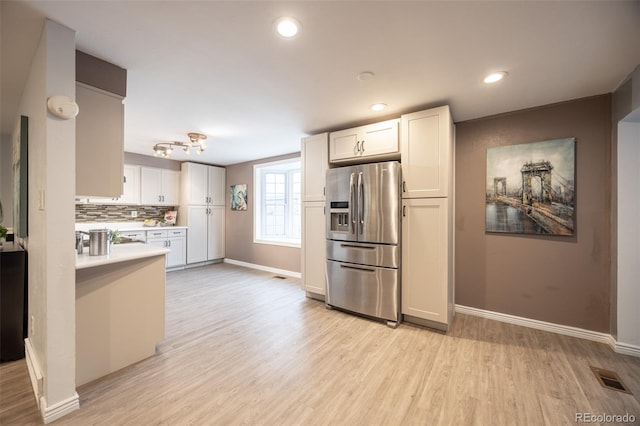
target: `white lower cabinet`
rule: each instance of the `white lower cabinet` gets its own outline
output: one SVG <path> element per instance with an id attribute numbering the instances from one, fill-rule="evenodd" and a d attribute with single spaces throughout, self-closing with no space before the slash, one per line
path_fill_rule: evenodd
<path id="1" fill-rule="evenodd" d="M 422 199 L 403 199 L 402 248 L 402 312 L 406 320 L 446 331 L 452 319 L 453 313 L 453 261 L 452 251 L 453 247 L 451 223 L 449 217 L 449 198 L 424 198 Z"/>
<path id="2" fill-rule="evenodd" d="M 187 264 L 197 263 L 212 260 L 224 258 L 225 254 L 224 246 L 225 236 L 225 227 L 224 206 L 189 205 L 186 209 L 187 219 L 186 223 L 189 230 L 187 241 Z"/>
<path id="3" fill-rule="evenodd" d="M 326 254 L 325 225 L 324 202 L 304 202 L 303 207 L 302 244 L 302 283 L 303 289 L 307 292 L 323 296 L 325 295 L 325 262 Z"/>
<path id="4" fill-rule="evenodd" d="M 147 231 L 147 244 L 170 249 L 170 251 L 166 256 L 166 267 L 167 269 L 184 266 L 186 262 L 186 229 L 167 230 L 157 230 Z"/>

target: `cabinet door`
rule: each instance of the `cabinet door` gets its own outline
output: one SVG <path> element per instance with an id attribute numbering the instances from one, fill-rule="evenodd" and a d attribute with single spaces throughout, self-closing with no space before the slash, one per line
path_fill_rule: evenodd
<path id="1" fill-rule="evenodd" d="M 303 204 L 302 245 L 302 286 L 305 291 L 321 295 L 325 295 L 325 258 L 326 251 L 324 202 L 308 202 Z"/>
<path id="2" fill-rule="evenodd" d="M 220 206 L 224 206 L 226 198 L 226 168 L 211 166 L 208 169 L 208 184 L 209 204 Z"/>
<path id="3" fill-rule="evenodd" d="M 325 175 L 328 168 L 328 133 L 321 134 L 308 137 L 302 139 L 301 146 L 302 180 L 303 201 L 323 201 L 325 193 Z"/>
<path id="4" fill-rule="evenodd" d="M 386 156 L 396 154 L 399 152 L 398 130 L 398 119 L 368 125 L 361 128 L 360 153 L 361 157 Z"/>
<path id="5" fill-rule="evenodd" d="M 208 231 L 207 233 L 208 221 L 208 206 L 187 206 L 187 222 L 188 226 L 187 239 L 187 264 L 202 262 L 207 261 Z"/>
<path id="6" fill-rule="evenodd" d="M 186 261 L 186 240 L 184 236 L 179 237 L 169 237 L 167 241 L 170 251 L 167 255 L 166 267 L 169 268 L 185 265 Z"/>
<path id="7" fill-rule="evenodd" d="M 446 106 L 401 116 L 401 158 L 404 182 L 402 198 L 446 197 L 452 195 L 453 157 L 453 128 L 449 108 Z"/>
<path id="8" fill-rule="evenodd" d="M 360 128 L 354 128 L 335 132 L 329 133 L 330 143 L 329 153 L 331 162 L 337 162 L 352 159 L 355 157 L 359 156 L 359 152 Z"/>
<path id="9" fill-rule="evenodd" d="M 448 324 L 449 312 L 449 281 L 451 261 L 449 256 L 448 199 L 444 198 L 432 198 L 428 199 L 403 200 L 402 247 L 402 313 L 410 316 L 443 324 Z"/>
<path id="10" fill-rule="evenodd" d="M 171 170 L 162 170 L 161 177 L 161 185 L 162 205 L 175 206 L 179 205 L 180 177 L 180 172 Z"/>
<path id="11" fill-rule="evenodd" d="M 148 241 L 147 239 L 147 244 L 153 246 L 161 248 L 169 248 L 168 243 L 166 239 L 149 239 Z M 165 268 L 168 267 L 169 255 L 170 257 L 171 253 L 167 253 L 165 256 Z"/>
<path id="12" fill-rule="evenodd" d="M 209 206 L 208 223 L 208 246 L 207 250 L 208 254 L 208 260 L 222 259 L 225 255 L 225 206 Z"/>
<path id="13" fill-rule="evenodd" d="M 134 205 L 140 204 L 140 167 L 133 165 L 124 165 L 123 193 L 122 197 L 118 200 L 120 203 Z"/>
<path id="14" fill-rule="evenodd" d="M 124 137 L 124 109 L 122 97 L 82 84 L 76 84 L 76 98 L 80 111 L 76 119 L 76 195 L 87 196 L 116 198 L 121 196 L 123 191 Z"/>
<path id="15" fill-rule="evenodd" d="M 186 162 L 181 165 L 182 171 L 181 182 L 182 200 L 181 204 L 186 205 L 202 205 L 207 204 L 208 190 L 208 166 L 202 164 L 190 163 Z"/>
<path id="16" fill-rule="evenodd" d="M 146 205 L 162 205 L 162 200 L 161 196 L 162 188 L 161 189 L 162 181 L 162 169 L 145 167 L 141 167 L 140 172 L 141 190 L 141 204 Z"/>

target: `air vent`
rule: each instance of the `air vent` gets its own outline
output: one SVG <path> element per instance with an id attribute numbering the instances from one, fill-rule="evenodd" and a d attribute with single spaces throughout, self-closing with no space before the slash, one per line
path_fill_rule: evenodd
<path id="1" fill-rule="evenodd" d="M 626 387 L 623 383 L 619 376 L 615 372 L 598 368 L 591 366 L 590 368 L 602 386 L 608 389 L 614 390 L 628 394 L 632 394 Z"/>

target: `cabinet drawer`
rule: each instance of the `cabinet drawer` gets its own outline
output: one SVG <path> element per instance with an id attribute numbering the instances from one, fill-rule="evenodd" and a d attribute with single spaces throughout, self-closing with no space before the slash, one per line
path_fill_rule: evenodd
<path id="1" fill-rule="evenodd" d="M 178 229 L 174 230 L 169 230 L 167 231 L 168 235 L 169 238 L 176 237 L 186 237 L 186 229 Z"/>
<path id="2" fill-rule="evenodd" d="M 146 232 L 144 231 L 137 231 L 133 232 L 120 232 L 120 236 L 131 240 L 134 241 L 146 242 Z"/>
<path id="3" fill-rule="evenodd" d="M 147 231 L 147 239 L 166 239 L 168 235 L 168 231 L 166 230 L 154 230 L 152 231 Z"/>

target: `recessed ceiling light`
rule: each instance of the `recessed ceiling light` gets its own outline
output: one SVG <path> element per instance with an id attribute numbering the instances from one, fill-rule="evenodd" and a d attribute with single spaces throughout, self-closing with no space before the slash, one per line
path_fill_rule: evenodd
<path id="1" fill-rule="evenodd" d="M 371 110 L 376 111 L 381 111 L 385 109 L 387 105 L 383 103 L 376 103 L 370 106 L 370 108 Z"/>
<path id="2" fill-rule="evenodd" d="M 297 19 L 290 17 L 280 17 L 275 22 L 275 27 L 278 34 L 279 35 L 284 38 L 290 39 L 294 37 L 298 34 L 301 27 L 300 23 Z"/>
<path id="3" fill-rule="evenodd" d="M 488 84 L 494 83 L 499 81 L 506 77 L 507 73 L 508 72 L 502 71 L 498 72 L 492 73 L 486 76 L 483 81 Z"/>
<path id="4" fill-rule="evenodd" d="M 369 71 L 366 71 L 362 72 L 357 75 L 357 79 L 360 81 L 369 81 L 373 79 L 375 75 L 373 72 Z"/>

